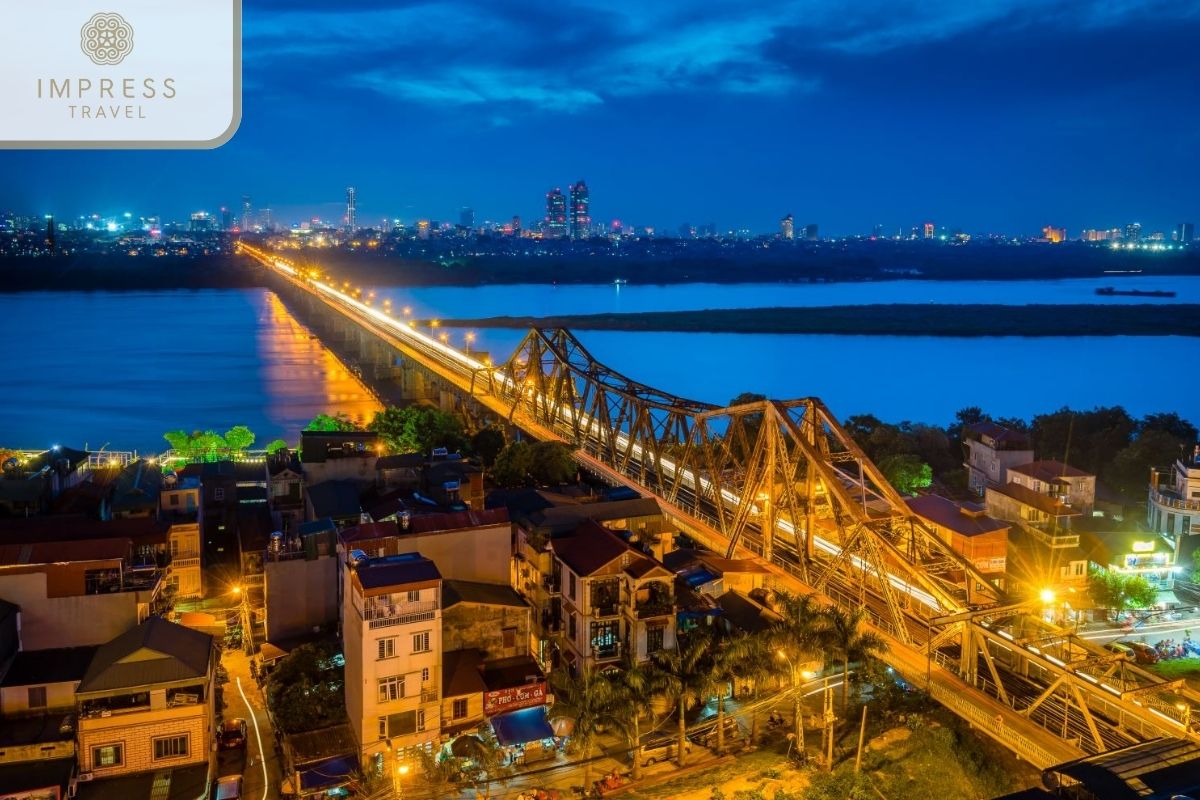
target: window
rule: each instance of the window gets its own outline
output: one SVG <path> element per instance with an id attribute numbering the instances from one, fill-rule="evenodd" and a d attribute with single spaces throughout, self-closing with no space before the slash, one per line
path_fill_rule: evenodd
<path id="1" fill-rule="evenodd" d="M 123 764 L 123 744 L 109 744 L 92 748 L 92 753 L 93 769 L 99 769 L 122 766 Z"/>
<path id="2" fill-rule="evenodd" d="M 468 702 L 466 698 L 454 700 L 452 706 L 452 719 L 461 719 L 466 717 L 468 712 Z"/>
<path id="3" fill-rule="evenodd" d="M 430 671 L 428 667 L 426 667 L 421 669 L 421 681 L 426 684 L 430 679 Z"/>
<path id="4" fill-rule="evenodd" d="M 153 739 L 154 747 L 154 759 L 158 760 L 185 757 L 188 755 L 188 736 L 178 736 Z"/>
<path id="5" fill-rule="evenodd" d="M 430 631 L 423 631 L 412 636 L 412 653 L 424 653 L 430 651 Z"/>
<path id="6" fill-rule="evenodd" d="M 418 709 L 416 712 L 416 730 L 422 733 L 425 729 L 425 709 Z"/>
<path id="7" fill-rule="evenodd" d="M 180 499 L 178 494 L 171 494 L 169 497 L 169 506 L 179 506 L 179 499 Z"/>
<path id="8" fill-rule="evenodd" d="M 407 592 L 407 601 L 411 603 L 419 602 L 420 598 L 420 590 L 411 590 Z"/>
<path id="9" fill-rule="evenodd" d="M 404 680 L 403 676 L 393 676 L 386 678 L 378 679 L 378 703 L 384 703 L 394 701 L 404 697 Z"/>
<path id="10" fill-rule="evenodd" d="M 387 738 L 388 730 L 388 717 L 382 716 L 377 718 L 378 728 L 378 739 L 382 740 Z"/>
<path id="11" fill-rule="evenodd" d="M 27 691 L 28 693 L 28 706 L 30 709 L 41 708 L 45 708 L 47 704 L 47 690 L 45 686 L 39 687 L 29 687 Z"/>
<path id="12" fill-rule="evenodd" d="M 571 640 L 575 640 L 577 629 L 576 617 L 574 613 L 569 613 L 568 618 L 568 636 Z"/>
<path id="13" fill-rule="evenodd" d="M 502 631 L 502 646 L 507 649 L 515 647 L 516 639 L 516 628 L 504 628 Z"/>
<path id="14" fill-rule="evenodd" d="M 594 655 L 599 658 L 608 658 L 618 656 L 619 623 L 616 619 L 600 623 L 592 622 L 591 627 L 591 645 Z"/>
<path id="15" fill-rule="evenodd" d="M 661 626 L 652 626 L 647 628 L 646 639 L 646 649 L 648 654 L 663 650 L 664 648 L 664 636 L 665 628 Z"/>
<path id="16" fill-rule="evenodd" d="M 378 653 L 377 658 L 381 660 L 396 657 L 396 649 L 397 637 L 389 637 L 378 640 Z"/>
<path id="17" fill-rule="evenodd" d="M 569 577 L 569 595 L 572 600 L 576 600 L 576 576 L 572 573 L 568 573 Z"/>
<path id="18" fill-rule="evenodd" d="M 213 491 L 213 496 L 214 500 L 219 501 L 224 501 L 225 497 L 225 491 L 223 487 L 216 487 Z"/>
<path id="19" fill-rule="evenodd" d="M 379 717 L 377 718 L 379 739 L 383 739 L 401 736 L 417 732 L 415 712 L 409 711 Z"/>

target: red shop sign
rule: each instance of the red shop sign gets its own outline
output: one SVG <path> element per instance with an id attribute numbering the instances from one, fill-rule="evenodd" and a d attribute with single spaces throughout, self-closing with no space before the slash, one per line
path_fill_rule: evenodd
<path id="1" fill-rule="evenodd" d="M 521 686 L 494 691 L 484 692 L 484 715 L 493 715 L 501 712 L 521 709 L 544 704 L 547 694 L 545 681 Z"/>

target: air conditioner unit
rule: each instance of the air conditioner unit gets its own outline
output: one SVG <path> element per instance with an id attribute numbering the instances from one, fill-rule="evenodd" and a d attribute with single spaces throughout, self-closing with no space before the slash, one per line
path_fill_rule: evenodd
<path id="1" fill-rule="evenodd" d="M 78 774 L 76 780 L 79 782 L 87 782 L 93 780 L 94 776 L 93 772 L 82 772 Z"/>

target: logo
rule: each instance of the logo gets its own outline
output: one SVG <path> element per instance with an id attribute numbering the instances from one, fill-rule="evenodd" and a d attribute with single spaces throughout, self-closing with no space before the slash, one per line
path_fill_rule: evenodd
<path id="1" fill-rule="evenodd" d="M 96 65 L 117 65 L 133 50 L 133 29 L 125 19 L 115 12 L 95 13 L 81 29 L 81 49 Z"/>

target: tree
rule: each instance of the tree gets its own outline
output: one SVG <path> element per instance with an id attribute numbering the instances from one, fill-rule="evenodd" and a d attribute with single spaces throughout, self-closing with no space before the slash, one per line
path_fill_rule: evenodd
<path id="1" fill-rule="evenodd" d="M 222 436 L 211 430 L 207 430 L 201 433 L 197 432 L 192 434 L 192 453 L 201 457 L 208 461 L 215 461 L 228 450 L 228 444 Z"/>
<path id="2" fill-rule="evenodd" d="M 235 451 L 241 452 L 249 448 L 254 442 L 256 438 L 254 433 L 246 426 L 242 425 L 236 425 L 227 431 L 224 436 L 225 441 L 228 447 Z"/>
<path id="3" fill-rule="evenodd" d="M 802 681 L 801 666 L 818 655 L 821 651 L 823 629 L 827 621 L 812 594 L 796 595 L 778 591 L 776 609 L 782 619 L 772 628 L 768 645 L 779 660 L 788 665 L 793 693 L 794 732 L 796 743 L 802 758 L 804 754 L 803 701 L 801 690 Z"/>
<path id="4" fill-rule="evenodd" d="M 1177 413 L 1170 412 L 1149 413 L 1139 421 L 1138 428 L 1139 436 L 1149 431 L 1160 431 L 1168 434 L 1175 439 L 1186 445 L 1196 443 L 1200 435 L 1195 425 L 1181 418 Z"/>
<path id="5" fill-rule="evenodd" d="M 489 426 L 481 429 L 472 436 L 470 442 L 470 449 L 479 456 L 485 468 L 490 468 L 495 462 L 498 455 L 506 445 L 504 433 L 496 427 Z"/>
<path id="6" fill-rule="evenodd" d="M 513 488 L 525 486 L 528 482 L 530 470 L 532 466 L 532 455 L 529 444 L 524 441 L 515 441 L 506 446 L 497 456 L 491 472 L 492 479 L 499 486 L 505 488 Z"/>
<path id="7" fill-rule="evenodd" d="M 1105 476 L 1110 484 L 1115 488 L 1129 501 L 1144 501 L 1151 468 L 1170 465 L 1182 452 L 1182 442 L 1163 429 L 1151 428 L 1142 431 L 1132 443 L 1115 454 L 1105 470 Z"/>
<path id="8" fill-rule="evenodd" d="M 415 453 L 430 454 L 433 449 L 443 447 L 452 452 L 461 451 L 466 444 L 466 440 L 461 421 L 455 416 L 433 408 L 411 406 L 403 408 L 390 407 L 376 413 L 372 421 L 368 424 L 367 429 L 380 435 L 389 453 Z"/>
<path id="9" fill-rule="evenodd" d="M 647 698 L 652 693 L 657 677 L 653 668 L 645 668 L 627 656 L 619 673 L 609 678 L 613 685 L 613 697 L 609 713 L 617 722 L 633 755 L 632 776 L 635 781 L 641 779 L 642 761 L 640 753 L 641 737 L 640 719 L 647 706 Z"/>
<path id="10" fill-rule="evenodd" d="M 275 439 L 266 445 L 266 450 L 270 455 L 288 447 L 287 442 L 281 439 Z"/>
<path id="11" fill-rule="evenodd" d="M 321 412 L 305 426 L 304 431 L 325 432 L 336 432 L 341 431 L 348 432 L 361 431 L 360 427 L 343 412 L 332 416 Z"/>
<path id="12" fill-rule="evenodd" d="M 915 494 L 918 489 L 927 488 L 932 484 L 932 469 L 929 464 L 923 463 L 916 455 L 906 454 L 898 454 L 886 457 L 877 465 L 892 486 L 901 493 L 910 495 Z"/>
<path id="13" fill-rule="evenodd" d="M 336 657 L 339 651 L 335 643 L 322 642 L 302 645 L 280 660 L 268 677 L 266 689 L 273 716 L 280 728 L 289 733 L 310 731 L 342 722 L 346 717 L 344 701 L 344 668 Z"/>
<path id="14" fill-rule="evenodd" d="M 660 686 L 667 697 L 675 704 L 678 717 L 677 763 L 681 767 L 685 766 L 687 740 L 686 735 L 686 711 L 692 706 L 703 701 L 711 684 L 711 667 L 712 637 L 708 629 L 698 628 L 678 637 L 676 649 L 655 651 L 652 656 L 652 661 L 660 677 Z"/>
<path id="15" fill-rule="evenodd" d="M 191 451 L 192 445 L 192 440 L 191 435 L 182 430 L 166 431 L 162 437 L 167 441 L 171 448 L 181 455 L 186 456 Z"/>
<path id="16" fill-rule="evenodd" d="M 367 425 L 367 429 L 378 434 L 382 440 L 387 451 L 393 454 L 418 452 L 420 448 L 416 438 L 412 423 L 416 411 L 414 407 L 401 408 L 397 407 L 389 407 L 375 413 L 371 422 Z"/>
<path id="17" fill-rule="evenodd" d="M 741 632 L 720 635 L 714 639 L 711 661 L 711 690 L 716 692 L 717 700 L 717 708 L 716 749 L 718 754 L 723 754 L 725 743 L 725 695 L 727 686 L 731 691 L 739 677 L 744 676 L 748 666 L 756 661 L 761 662 L 767 649 L 764 638 Z"/>
<path id="18" fill-rule="evenodd" d="M 1088 581 L 1089 593 L 1097 605 L 1110 609 L 1116 618 L 1127 608 L 1144 608 L 1154 605 L 1157 601 L 1158 590 L 1141 575 L 1124 575 L 1112 570 L 1094 569 L 1089 572 Z"/>
<path id="19" fill-rule="evenodd" d="M 578 473 L 578 466 L 574 459 L 572 448 L 557 441 L 541 441 L 530 446 L 530 473 L 539 485 L 558 485 L 574 481 Z"/>
<path id="20" fill-rule="evenodd" d="M 849 665 L 851 661 L 862 661 L 869 657 L 884 653 L 887 649 L 886 641 L 878 634 L 863 627 L 867 619 L 867 608 L 860 607 L 845 611 L 833 606 L 828 606 L 822 612 L 825 622 L 821 629 L 820 637 L 831 658 L 840 660 L 843 666 L 843 680 L 842 691 L 843 709 L 848 708 L 849 686 Z"/>
<path id="21" fill-rule="evenodd" d="M 584 762 L 583 786 L 590 789 L 591 761 L 601 731 L 609 724 L 615 721 L 613 713 L 616 697 L 614 683 L 596 669 L 586 668 L 577 677 L 561 667 L 551 674 L 549 681 L 554 690 L 554 702 L 548 714 L 551 720 L 562 719 L 569 720 L 573 726 L 568 745 L 570 752 L 579 755 Z"/>
<path id="22" fill-rule="evenodd" d="M 459 784 L 463 777 L 460 759 L 450 756 L 439 757 L 423 748 L 418 748 L 418 758 L 427 794 L 434 800 L 451 797 L 457 798 L 461 794 Z"/>
<path id="23" fill-rule="evenodd" d="M 475 748 L 471 758 L 461 762 L 463 776 L 474 788 L 476 798 L 490 798 L 493 784 L 498 783 L 503 785 L 512 774 L 513 770 L 505 764 L 505 755 L 495 736 L 492 727 L 485 723 L 480 725 L 475 734 L 479 746 Z"/>

